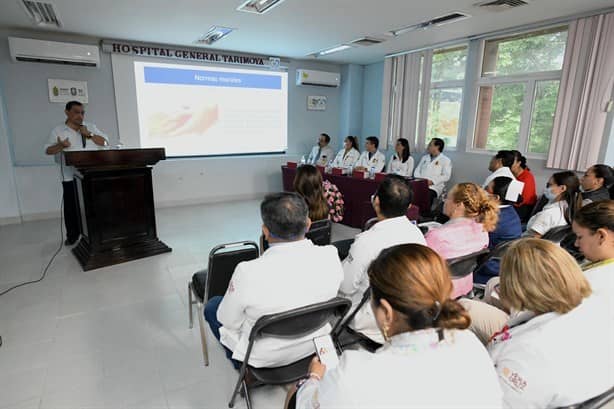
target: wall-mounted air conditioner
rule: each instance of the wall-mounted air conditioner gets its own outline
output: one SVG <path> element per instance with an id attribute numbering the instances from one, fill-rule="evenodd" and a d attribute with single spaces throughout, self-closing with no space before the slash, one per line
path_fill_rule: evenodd
<path id="1" fill-rule="evenodd" d="M 13 37 L 8 37 L 9 43 L 10 55 L 14 61 L 23 61 L 62 64 L 94 67 L 98 67 L 100 62 L 99 47 L 95 45 L 89 45 L 39 40 Z"/>
<path id="2" fill-rule="evenodd" d="M 301 86 L 309 85 L 313 86 L 334 87 L 339 87 L 340 83 L 340 73 L 335 73 L 311 70 L 297 69 L 296 74 L 296 85 Z"/>

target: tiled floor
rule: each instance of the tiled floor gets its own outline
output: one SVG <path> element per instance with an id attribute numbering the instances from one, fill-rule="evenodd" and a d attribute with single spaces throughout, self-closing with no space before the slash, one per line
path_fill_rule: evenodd
<path id="1" fill-rule="evenodd" d="M 209 332 L 210 367 L 203 367 L 197 321 L 193 330 L 188 329 L 187 308 L 187 283 L 193 272 L 205 266 L 209 250 L 216 244 L 240 240 L 257 240 L 260 234 L 259 201 L 243 202 L 163 209 L 157 211 L 159 237 L 174 250 L 170 253 L 84 273 L 68 248 L 62 249 L 42 282 L 18 289 L 0 298 L 0 334 L 4 343 L 0 350 L 0 409 L 139 408 L 225 408 L 238 374 L 226 360 L 221 348 Z M 19 282 L 38 277 L 59 243 L 59 219 L 0 227 L 0 290 Z M 252 393 L 255 409 L 283 407 L 285 390 L 280 387 L 262 387 Z M 333 232 L 334 239 L 350 237 L 357 231 L 335 224 Z M 238 398 L 235 408 L 245 407 L 243 400 Z"/>

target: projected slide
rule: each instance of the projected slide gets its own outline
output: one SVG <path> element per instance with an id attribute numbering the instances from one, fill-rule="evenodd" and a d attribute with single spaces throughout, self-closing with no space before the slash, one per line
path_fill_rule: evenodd
<path id="1" fill-rule="evenodd" d="M 140 147 L 165 147 L 167 156 L 190 156 L 282 152 L 287 149 L 287 73 L 267 71 L 139 62 L 134 62 L 138 113 Z"/>

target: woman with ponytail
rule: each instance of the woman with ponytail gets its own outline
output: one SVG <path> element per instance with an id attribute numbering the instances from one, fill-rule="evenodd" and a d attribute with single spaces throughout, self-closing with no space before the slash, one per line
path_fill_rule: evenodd
<path id="1" fill-rule="evenodd" d="M 489 243 L 489 232 L 494 231 L 497 225 L 499 212 L 498 203 L 495 199 L 489 197 L 484 189 L 473 183 L 461 183 L 454 186 L 447 196 L 444 203 L 443 213 L 451 219 L 440 227 L 430 230 L 425 236 L 427 245 L 446 259 L 451 259 L 477 252 L 488 247 Z M 473 287 L 473 273 L 453 281 L 454 289 L 452 297 L 456 298 L 470 292 Z"/>
<path id="2" fill-rule="evenodd" d="M 524 235 L 539 238 L 548 232 L 552 228 L 560 226 L 570 225 L 574 213 L 581 205 L 581 198 L 579 194 L 580 181 L 574 172 L 568 171 L 564 171 L 553 174 L 546 185 L 546 189 L 543 194 L 548 200 L 548 202 L 541 211 L 537 213 L 529 219 L 526 231 Z"/>
<path id="3" fill-rule="evenodd" d="M 336 369 L 329 370 L 316 358 L 311 362 L 308 379 L 300 381 L 296 395 L 289 400 L 299 409 L 447 407 L 484 408 L 501 408 L 502 397 L 495 371 L 486 351 L 474 335 L 467 329 L 471 321 L 460 304 L 451 299 L 452 285 L 446 263 L 433 250 L 418 244 L 403 244 L 383 250 L 370 266 L 368 272 L 371 289 L 371 306 L 379 328 L 387 342 L 374 353 L 361 350 L 345 350 Z M 469 369 L 472 376 L 466 376 Z"/>

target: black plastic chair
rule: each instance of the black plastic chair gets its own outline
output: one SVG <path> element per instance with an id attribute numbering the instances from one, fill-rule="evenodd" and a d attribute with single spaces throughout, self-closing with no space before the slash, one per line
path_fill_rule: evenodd
<path id="1" fill-rule="evenodd" d="M 572 232 L 571 226 L 567 225 L 554 227 L 547 231 L 541 238 L 552 242 L 558 244 L 560 244 L 563 239 L 570 233 Z"/>
<path id="2" fill-rule="evenodd" d="M 362 229 L 363 232 L 368 230 L 372 227 L 379 221 L 377 217 L 373 217 L 375 218 L 371 218 L 366 221 Z"/>
<path id="3" fill-rule="evenodd" d="M 354 238 L 349 238 L 351 239 L 346 239 L 337 241 L 332 243 L 331 244 L 337 248 L 338 255 L 340 260 L 342 261 L 348 256 L 351 246 L 355 240 Z"/>
<path id="4" fill-rule="evenodd" d="M 339 352 L 341 352 L 351 346 L 358 345 L 370 352 L 374 352 L 383 345 L 374 341 L 368 337 L 356 331 L 350 327 L 350 324 L 359 310 L 370 300 L 371 293 L 370 288 L 367 288 L 356 308 L 346 317 L 333 335 L 333 339 Z"/>
<path id="5" fill-rule="evenodd" d="M 205 326 L 203 312 L 203 305 L 211 298 L 215 296 L 222 296 L 225 294 L 232 276 L 236 267 L 240 262 L 252 260 L 258 258 L 259 253 L 257 244 L 251 241 L 244 241 L 219 245 L 213 248 L 209 254 L 208 268 L 197 272 L 192 276 L 192 280 L 188 284 L 188 295 L 189 329 L 193 328 L 193 307 L 196 303 L 198 307 L 198 319 L 200 331 L 203 356 L 205 367 L 209 364 L 207 347 L 205 335 Z"/>
<path id="6" fill-rule="evenodd" d="M 478 271 L 487 263 L 492 260 L 497 260 L 500 262 L 508 246 L 515 241 L 513 240 L 509 240 L 500 243 L 495 247 L 487 253 L 479 257 L 478 258 L 478 264 L 473 272 Z M 484 284 L 474 282 L 473 286 L 474 292 L 478 291 L 483 293 L 485 289 L 486 285 Z"/>
<path id="7" fill-rule="evenodd" d="M 466 255 L 446 260 L 451 273 L 451 279 L 457 279 L 465 277 L 475 271 L 478 265 L 481 258 L 489 254 L 489 249 L 485 249 Z"/>
<path id="8" fill-rule="evenodd" d="M 287 339 L 301 338 L 322 328 L 326 324 L 330 322 L 333 328 L 331 333 L 335 332 L 340 322 L 351 306 L 350 301 L 339 296 L 328 301 L 314 304 L 279 313 L 262 316 L 256 322 L 250 333 L 248 345 L 244 360 L 241 366 L 238 379 L 229 403 L 230 408 L 234 407 L 236 396 L 242 388 L 248 409 L 251 409 L 251 401 L 248 388 L 263 385 L 276 385 L 285 384 L 297 381 L 306 375 L 313 355 L 308 356 L 290 364 L 281 367 L 267 368 L 255 368 L 249 365 L 249 358 L 254 344 L 260 337 L 271 337 Z M 246 376 L 248 369 L 254 380 L 249 386 L 246 381 Z"/>
<path id="9" fill-rule="evenodd" d="M 614 386 L 602 394 L 583 402 L 576 404 L 564 407 L 558 409 L 597 409 L 605 407 L 609 402 L 614 401 Z"/>
<path id="10" fill-rule="evenodd" d="M 309 239 L 316 245 L 322 246 L 331 244 L 331 239 L 332 223 L 329 219 L 325 219 L 313 222 L 312 223 L 310 229 L 305 235 L 305 238 Z M 263 253 L 269 248 L 269 243 L 262 234 L 260 239 Z"/>

